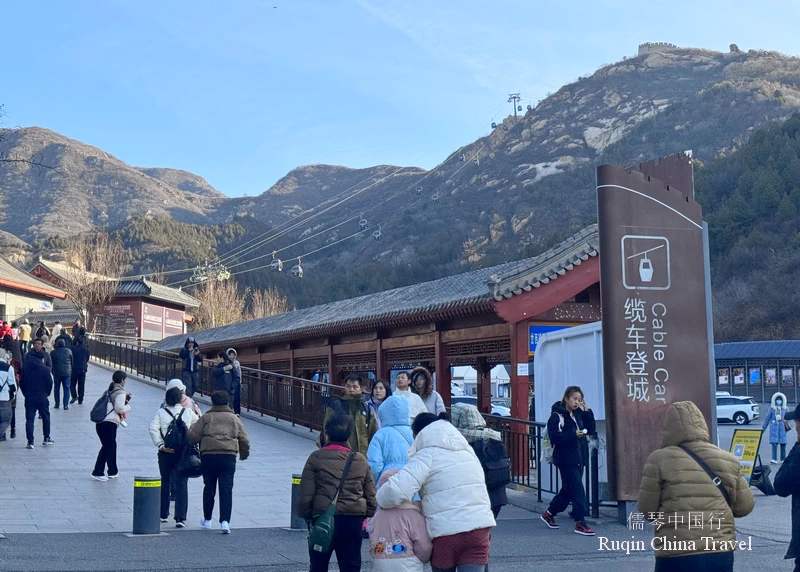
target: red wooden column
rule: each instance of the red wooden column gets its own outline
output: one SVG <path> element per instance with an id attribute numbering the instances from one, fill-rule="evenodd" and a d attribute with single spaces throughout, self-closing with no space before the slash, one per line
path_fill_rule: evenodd
<path id="1" fill-rule="evenodd" d="M 290 347 L 289 352 L 289 375 L 293 377 L 297 376 L 296 375 L 295 362 L 294 354 L 294 351 L 295 350 Z"/>
<path id="2" fill-rule="evenodd" d="M 339 374 L 338 370 L 336 366 L 336 361 L 335 356 L 333 350 L 333 345 L 329 342 L 328 349 L 328 363 L 329 383 L 332 385 L 339 385 Z"/>
<path id="3" fill-rule="evenodd" d="M 382 339 L 378 338 L 376 341 L 376 378 L 379 379 L 390 380 L 390 372 L 384 358 L 384 353 Z"/>
<path id="4" fill-rule="evenodd" d="M 435 361 L 434 370 L 436 374 L 436 390 L 441 396 L 446 407 L 450 407 L 451 401 L 451 374 L 449 362 L 446 356 L 446 348 L 441 339 L 441 334 L 438 330 L 435 334 L 434 344 L 435 354 Z"/>
<path id="5" fill-rule="evenodd" d="M 519 375 L 519 365 L 526 367 L 529 361 L 529 355 L 528 324 L 526 320 L 515 324 L 510 324 L 511 352 L 511 416 L 514 418 L 527 420 L 529 416 L 529 375 Z"/>
<path id="6" fill-rule="evenodd" d="M 488 363 L 483 358 L 479 358 L 475 367 L 477 374 L 477 387 L 478 391 L 477 408 L 483 413 L 491 413 L 492 407 L 491 401 L 492 397 L 491 390 L 491 373 L 492 365 Z"/>
<path id="7" fill-rule="evenodd" d="M 519 363 L 527 366 L 529 359 L 528 321 L 522 321 L 515 324 L 510 324 L 511 358 L 511 414 L 513 418 L 527 420 L 529 419 L 529 375 L 519 375 Z M 530 444 L 530 440 L 535 440 L 536 436 L 532 429 L 527 424 L 519 423 L 511 423 L 511 429 L 513 438 L 509 448 L 513 464 L 512 470 L 515 476 L 526 477 L 530 471 L 530 463 L 531 445 L 538 447 L 537 443 Z"/>

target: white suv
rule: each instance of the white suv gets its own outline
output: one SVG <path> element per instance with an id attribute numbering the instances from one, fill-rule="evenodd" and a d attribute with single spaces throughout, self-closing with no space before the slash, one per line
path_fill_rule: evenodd
<path id="1" fill-rule="evenodd" d="M 745 397 L 725 395 L 716 395 L 716 401 L 717 419 L 719 422 L 726 421 L 731 421 L 739 425 L 749 424 L 754 419 L 759 418 L 759 411 L 758 406 L 754 399 L 750 397 Z"/>

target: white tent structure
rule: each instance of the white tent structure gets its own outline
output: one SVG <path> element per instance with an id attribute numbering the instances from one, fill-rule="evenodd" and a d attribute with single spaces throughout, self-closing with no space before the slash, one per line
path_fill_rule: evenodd
<path id="1" fill-rule="evenodd" d="M 464 395 L 477 395 L 477 372 L 472 366 L 457 366 L 451 368 L 451 386 L 462 390 Z M 491 392 L 493 398 L 506 398 L 510 397 L 510 377 L 506 369 L 503 365 L 497 365 L 492 369 L 490 374 L 492 391 Z"/>

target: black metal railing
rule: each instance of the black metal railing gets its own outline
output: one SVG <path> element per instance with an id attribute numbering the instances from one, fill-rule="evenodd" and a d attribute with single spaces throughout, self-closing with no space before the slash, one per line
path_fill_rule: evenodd
<path id="1" fill-rule="evenodd" d="M 314 430 L 321 430 L 326 407 L 343 393 L 342 387 L 268 371 L 242 367 L 241 402 L 242 409 L 282 420 Z M 173 378 L 181 378 L 183 363 L 177 353 L 157 350 L 133 344 L 111 342 L 90 338 L 89 347 L 92 357 L 101 362 L 133 372 L 142 377 L 164 383 Z M 199 382 L 198 393 L 209 396 L 212 391 L 212 367 L 201 365 L 199 372 Z"/>
<path id="2" fill-rule="evenodd" d="M 241 402 L 242 409 L 315 430 L 321 430 L 327 407 L 343 393 L 343 387 L 268 371 L 242 367 Z M 560 476 L 556 467 L 540 459 L 545 423 L 484 414 L 488 426 L 500 432 L 512 462 L 512 483 L 536 490 L 538 501 L 543 500 L 543 493 L 556 494 L 560 487 Z M 133 372 L 140 376 L 164 383 L 173 378 L 180 378 L 183 364 L 177 353 L 157 350 L 137 345 L 89 338 L 89 348 L 93 358 L 109 365 Z M 596 518 L 599 513 L 598 457 L 596 448 L 590 448 L 590 464 L 585 474 L 585 486 L 592 516 Z M 209 396 L 212 391 L 212 367 L 201 365 L 199 375 L 199 393 Z"/>

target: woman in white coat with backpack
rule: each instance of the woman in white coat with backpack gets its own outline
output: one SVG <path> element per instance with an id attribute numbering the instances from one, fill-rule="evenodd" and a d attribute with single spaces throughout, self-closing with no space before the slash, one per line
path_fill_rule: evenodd
<path id="1" fill-rule="evenodd" d="M 422 500 L 422 510 L 433 545 L 431 564 L 433 572 L 483 572 L 488 564 L 490 540 L 490 528 L 496 526 L 485 483 L 484 471 L 472 447 L 454 426 L 431 413 L 424 413 L 417 416 L 412 426 L 415 438 L 410 450 L 408 463 L 377 490 L 377 502 L 382 509 L 395 508 L 412 499 L 415 493 L 419 493 Z"/>
<path id="2" fill-rule="evenodd" d="M 160 517 L 162 523 L 168 522 L 170 501 L 171 479 L 176 478 L 174 485 L 175 503 L 174 516 L 177 528 L 184 528 L 188 509 L 188 477 L 176 470 L 181 457 L 182 449 L 176 447 L 175 441 L 184 441 L 183 447 L 189 446 L 186 436 L 189 429 L 199 418 L 192 408 L 185 408 L 181 403 L 183 392 L 179 387 L 172 387 L 166 393 L 164 406 L 159 409 L 150 424 L 149 431 L 152 441 L 158 449 L 158 462 L 161 479 Z"/>

